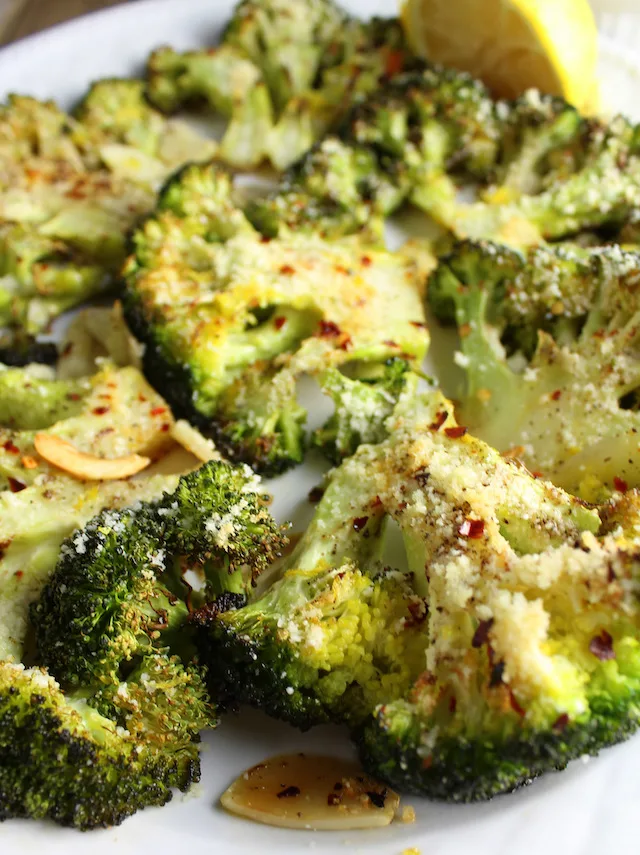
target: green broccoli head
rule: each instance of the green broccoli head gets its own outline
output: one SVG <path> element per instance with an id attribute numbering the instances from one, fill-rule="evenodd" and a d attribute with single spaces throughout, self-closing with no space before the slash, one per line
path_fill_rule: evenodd
<path id="1" fill-rule="evenodd" d="M 50 426 L 59 421 L 79 415 L 83 408 L 83 402 L 90 391 L 90 384 L 82 379 L 60 380 L 54 378 L 46 366 L 32 365 L 21 368 L 0 366 L 0 424 L 15 430 L 39 430 Z"/>
<path id="2" fill-rule="evenodd" d="M 253 473 L 216 461 L 181 479 L 175 491 L 155 503 L 144 503 L 119 511 L 104 511 L 65 542 L 55 571 L 31 612 L 40 659 L 64 685 L 79 686 L 119 682 L 123 670 L 153 649 L 168 649 L 182 654 L 187 662 L 193 655 L 184 627 L 190 608 L 225 591 L 241 595 L 245 592 L 244 567 L 255 574 L 278 555 L 285 539 L 260 501 L 259 486 Z M 203 576 L 204 590 L 194 590 L 185 574 L 188 569 Z"/>
<path id="3" fill-rule="evenodd" d="M 199 649 L 208 668 L 211 690 L 223 704 L 249 703 L 305 729 L 326 721 L 358 724 L 382 698 L 401 696 L 424 666 L 424 644 L 418 628 L 426 613 L 425 604 L 403 574 L 382 566 L 386 517 L 381 505 L 361 477 L 360 466 L 348 461 L 334 473 L 308 530 L 279 570 L 277 580 L 263 593 L 255 594 L 243 609 L 221 613 L 205 608 L 192 617 L 199 626 Z"/>
<path id="4" fill-rule="evenodd" d="M 295 0 L 288 2 L 281 0 L 243 0 L 238 5 L 226 29 L 223 39 L 223 44 L 235 47 L 252 61 L 262 72 L 268 85 L 275 107 L 278 112 L 295 96 L 310 88 L 316 76 L 325 50 L 346 22 L 345 14 L 330 0 Z"/>
<path id="5" fill-rule="evenodd" d="M 337 463 L 354 453 L 362 443 L 379 443 L 386 435 L 386 419 L 393 413 L 401 396 L 411 396 L 415 391 L 419 375 L 411 372 L 409 362 L 396 357 L 387 361 L 385 365 L 374 366 L 374 370 L 357 371 L 354 377 L 347 376 L 337 369 L 330 369 L 321 379 L 322 390 L 331 397 L 335 407 L 334 412 L 325 424 L 314 432 L 313 442 L 332 462 Z"/>
<path id="6" fill-rule="evenodd" d="M 145 369 L 153 384 L 162 389 L 175 409 L 193 419 L 219 443 L 225 454 L 273 474 L 301 461 L 306 443 L 304 428 L 306 413 L 296 400 L 296 381 L 304 372 L 315 376 L 329 368 L 349 363 L 364 363 L 371 368 L 399 355 L 413 364 L 422 359 L 428 342 L 421 299 L 422 275 L 417 262 L 352 242 L 327 242 L 315 236 L 295 235 L 269 240 L 256 233 L 233 203 L 230 181 L 215 163 L 189 167 L 163 192 L 158 212 L 137 231 L 133 239 L 135 253 L 126 264 L 125 313 L 134 333 L 146 344 Z"/>
<path id="7" fill-rule="evenodd" d="M 431 276 L 428 296 L 437 316 L 446 322 L 455 318 L 461 337 L 461 359 L 467 378 L 460 411 L 461 420 L 478 435 L 502 451 L 511 450 L 529 466 L 565 488 L 592 498 L 600 496 L 602 486 L 622 490 L 639 483 L 635 435 L 637 428 L 636 397 L 638 370 L 634 354 L 637 310 L 637 254 L 615 247 L 587 250 L 576 247 L 539 248 L 523 255 L 491 243 L 460 243 Z"/>
<path id="8" fill-rule="evenodd" d="M 132 675 L 130 687 L 123 683 L 115 702 L 121 714 L 121 727 L 89 705 L 82 693 L 65 696 L 54 679 L 38 668 L 26 669 L 21 665 L 0 662 L 0 821 L 13 817 L 48 818 L 60 824 L 85 829 L 116 825 L 142 807 L 169 802 L 174 786 L 184 790 L 199 777 L 199 759 L 194 739 L 209 717 L 205 691 L 192 674 L 178 668 L 168 677 L 160 660 L 145 662 L 146 672 Z"/>

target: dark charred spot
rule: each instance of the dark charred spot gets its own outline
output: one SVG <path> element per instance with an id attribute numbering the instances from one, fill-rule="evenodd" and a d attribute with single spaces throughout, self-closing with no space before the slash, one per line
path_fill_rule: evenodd
<path id="1" fill-rule="evenodd" d="M 333 792 L 328 794 L 327 802 L 329 806 L 335 806 L 341 803 L 341 797 Z"/>
<path id="2" fill-rule="evenodd" d="M 387 792 L 386 788 L 380 793 L 373 791 L 367 791 L 366 795 L 375 808 L 384 808 Z"/>
<path id="3" fill-rule="evenodd" d="M 294 798 L 300 795 L 300 788 L 296 786 L 293 785 L 286 787 L 277 794 L 277 798 Z"/>
<path id="4" fill-rule="evenodd" d="M 309 502 L 313 503 L 317 503 L 323 498 L 324 492 L 324 488 L 318 485 L 314 487 L 310 490 L 308 494 L 308 498 Z"/>
<path id="5" fill-rule="evenodd" d="M 487 642 L 489 634 L 494 622 L 493 617 L 487 620 L 481 621 L 475 631 L 472 640 L 472 647 L 477 649 L 483 646 Z"/>
<path id="6" fill-rule="evenodd" d="M 332 321 L 320 320 L 319 325 L 319 333 L 320 337 L 338 337 L 341 333 L 339 326 Z"/>
<path id="7" fill-rule="evenodd" d="M 519 716 L 524 717 L 525 711 L 518 702 L 512 690 L 510 690 L 510 704 L 512 708 Z"/>
<path id="8" fill-rule="evenodd" d="M 94 408 L 92 411 L 93 414 L 99 416 L 108 413 L 110 408 L 107 406 L 101 406 Z"/>
<path id="9" fill-rule="evenodd" d="M 274 319 L 274 325 L 276 330 L 279 330 L 285 325 L 286 321 L 286 317 L 282 316 L 279 316 Z"/>
<path id="10" fill-rule="evenodd" d="M 455 713 L 457 705 L 457 700 L 455 696 L 452 696 L 449 701 L 448 707 L 449 711 L 449 713 L 453 715 Z"/>
<path id="11" fill-rule="evenodd" d="M 354 519 L 353 524 L 353 529 L 357 532 L 361 531 L 366 525 L 368 521 L 369 517 L 365 516 L 363 517 L 359 517 Z"/>
<path id="12" fill-rule="evenodd" d="M 615 659 L 615 652 L 613 646 L 613 638 L 606 630 L 602 630 L 599 635 L 592 638 L 589 645 L 589 651 L 601 661 L 605 661 Z"/>
<path id="13" fill-rule="evenodd" d="M 11 440 L 7 440 L 3 445 L 3 447 L 8 453 L 13 454 L 19 454 L 20 450 Z"/>
<path id="14" fill-rule="evenodd" d="M 558 389 L 553 392 L 552 392 L 550 398 L 554 401 L 558 401 L 562 394 L 562 390 Z"/>
<path id="15" fill-rule="evenodd" d="M 501 661 L 492 665 L 490 673 L 489 684 L 489 688 L 496 688 L 502 684 L 505 667 L 505 663 Z"/>
<path id="16" fill-rule="evenodd" d="M 408 609 L 410 617 L 405 619 L 404 626 L 407 628 L 418 626 L 425 621 L 427 614 L 427 608 L 426 604 L 423 600 L 417 601 L 409 602 Z"/>

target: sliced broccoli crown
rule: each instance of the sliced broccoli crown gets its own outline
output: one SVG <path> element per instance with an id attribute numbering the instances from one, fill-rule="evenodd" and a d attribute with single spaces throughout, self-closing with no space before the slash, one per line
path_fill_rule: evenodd
<path id="1" fill-rule="evenodd" d="M 416 263 L 380 250 L 365 250 L 356 243 L 328 243 L 316 237 L 299 235 L 268 241 L 256 233 L 232 202 L 230 178 L 214 164 L 188 167 L 162 194 L 159 209 L 133 236 L 135 254 L 127 261 L 125 311 L 134 333 L 146 344 L 145 371 L 178 411 L 197 420 L 204 430 L 212 432 L 225 452 L 266 472 L 276 472 L 301 461 L 305 444 L 304 429 L 305 412 L 296 401 L 296 380 L 304 371 L 315 375 L 327 368 L 351 362 L 378 364 L 398 354 L 413 363 L 422 359 L 428 341 L 421 302 L 421 274 Z"/>
<path id="2" fill-rule="evenodd" d="M 65 696 L 54 679 L 40 669 L 0 662 L 0 820 L 16 817 L 49 818 L 60 824 L 86 829 L 116 825 L 141 808 L 151 805 L 162 805 L 170 800 L 172 787 L 186 788 L 199 778 L 199 761 L 194 739 L 206 720 L 206 692 L 197 687 L 193 676 L 177 669 L 169 676 L 160 661 L 146 661 L 147 673 L 132 675 L 131 689 L 121 688 L 117 703 L 122 712 L 124 725 L 120 727 L 87 704 L 82 694 Z M 181 691 L 173 695 L 171 703 L 163 690 L 179 686 Z"/>
<path id="3" fill-rule="evenodd" d="M 250 703 L 303 728 L 331 720 L 358 724 L 382 698 L 401 696 L 424 665 L 424 645 L 417 628 L 425 614 L 425 606 L 403 574 L 381 566 L 384 543 L 385 521 L 380 505 L 359 479 L 360 472 L 347 461 L 334 475 L 320 503 L 312 524 L 281 568 L 277 582 L 239 611 L 212 615 L 207 608 L 193 617 L 200 626 L 200 650 L 207 665 L 212 692 L 224 703 Z"/>
<path id="4" fill-rule="evenodd" d="M 637 254 L 615 247 L 587 250 L 576 247 L 540 247 L 525 255 L 488 243 L 462 243 L 442 262 L 429 281 L 429 300 L 437 315 L 445 321 L 455 319 L 461 334 L 461 348 L 467 380 L 459 415 L 466 426 L 503 452 L 512 449 L 527 465 L 567 489 L 592 497 L 599 484 L 611 489 L 640 484 L 635 436 L 639 426 L 637 411 L 638 365 L 634 352 L 637 330 Z"/>
<path id="5" fill-rule="evenodd" d="M 637 497 L 594 510 L 530 475 L 477 440 L 445 428 L 419 434 L 413 425 L 386 455 L 382 475 L 387 486 L 378 493 L 382 505 L 395 517 L 406 540 L 407 550 L 426 577 L 428 604 L 426 670 L 405 697 L 380 705 L 358 735 L 364 762 L 370 771 L 403 788 L 456 802 L 482 799 L 518 787 L 544 771 L 564 767 L 569 760 L 625 738 L 637 727 L 640 666 L 637 599 L 634 590 L 638 570 Z"/>
<path id="6" fill-rule="evenodd" d="M 384 366 L 375 366 L 376 371 L 362 376 L 348 377 L 337 369 L 330 369 L 321 379 L 322 390 L 333 399 L 335 409 L 332 415 L 325 424 L 313 434 L 313 444 L 322 450 L 331 461 L 337 463 L 354 453 L 362 443 L 379 443 L 386 435 L 385 421 L 394 411 L 401 395 L 414 394 L 418 376 L 410 371 L 410 365 L 406 360 L 391 358 Z"/>
<path id="7" fill-rule="evenodd" d="M 349 114 L 336 135 L 327 137 L 284 176 L 280 187 L 271 195 L 250 205 L 247 214 L 256 227 L 271 237 L 282 229 L 314 228 L 328 234 L 344 234 L 358 231 L 372 219 L 389 214 L 410 196 L 419 204 L 436 212 L 454 204 L 455 186 L 446 170 L 461 172 L 475 177 L 488 174 L 496 159 L 499 125 L 491 99 L 480 83 L 461 73 L 429 67 L 421 71 L 396 75 Z"/>
<path id="8" fill-rule="evenodd" d="M 168 648 L 189 657 L 189 641 L 183 629 L 190 607 L 202 599 L 202 593 L 194 592 L 183 574 L 189 569 L 205 576 L 205 595 L 228 591 L 242 593 L 245 588 L 242 572 L 245 565 L 255 574 L 278 555 L 285 539 L 260 501 L 259 485 L 251 470 L 238 469 L 215 460 L 195 472 L 182 478 L 174 492 L 153 503 L 144 503 L 119 511 L 105 511 L 68 539 L 62 548 L 58 565 L 31 613 L 41 660 L 63 684 L 77 686 L 119 682 L 122 665 L 144 655 L 148 650 Z"/>

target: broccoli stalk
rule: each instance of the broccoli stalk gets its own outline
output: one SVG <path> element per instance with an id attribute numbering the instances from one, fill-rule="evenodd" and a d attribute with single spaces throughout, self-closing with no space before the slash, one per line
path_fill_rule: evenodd
<path id="1" fill-rule="evenodd" d="M 610 489 L 640 484 L 635 436 L 639 426 L 635 398 L 640 376 L 637 360 L 633 354 L 637 338 L 636 255 L 619 249 L 539 248 L 524 256 L 493 244 L 462 244 L 435 271 L 429 285 L 429 300 L 437 316 L 448 322 L 454 318 L 461 335 L 461 352 L 467 380 L 460 411 L 461 421 L 479 436 L 503 452 L 510 450 L 530 467 L 567 489 L 592 498 L 600 495 L 602 485 Z"/>

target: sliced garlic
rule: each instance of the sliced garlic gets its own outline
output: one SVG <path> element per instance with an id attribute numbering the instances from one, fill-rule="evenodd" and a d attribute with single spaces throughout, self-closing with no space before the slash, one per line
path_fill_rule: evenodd
<path id="1" fill-rule="evenodd" d="M 234 782 L 221 797 L 221 805 L 231 813 L 265 824 L 288 828 L 315 830 L 351 830 L 385 826 L 391 823 L 399 805 L 398 795 L 375 779 L 365 774 L 355 762 L 334 758 L 302 754 L 293 754 L 274 757 L 249 769 Z"/>
<path id="2" fill-rule="evenodd" d="M 213 441 L 205 437 L 196 429 L 185 420 L 182 419 L 175 422 L 171 428 L 170 434 L 173 439 L 201 461 L 206 462 L 216 459 L 221 459 L 221 456 L 215 447 Z"/>
<path id="3" fill-rule="evenodd" d="M 35 448 L 40 456 L 50 463 L 76 477 L 83 480 L 117 480 L 127 478 L 139 472 L 150 464 L 150 458 L 134 454 L 123 457 L 111 459 L 100 458 L 80 451 L 68 442 L 57 436 L 45 433 L 37 433 L 34 442 Z"/>

